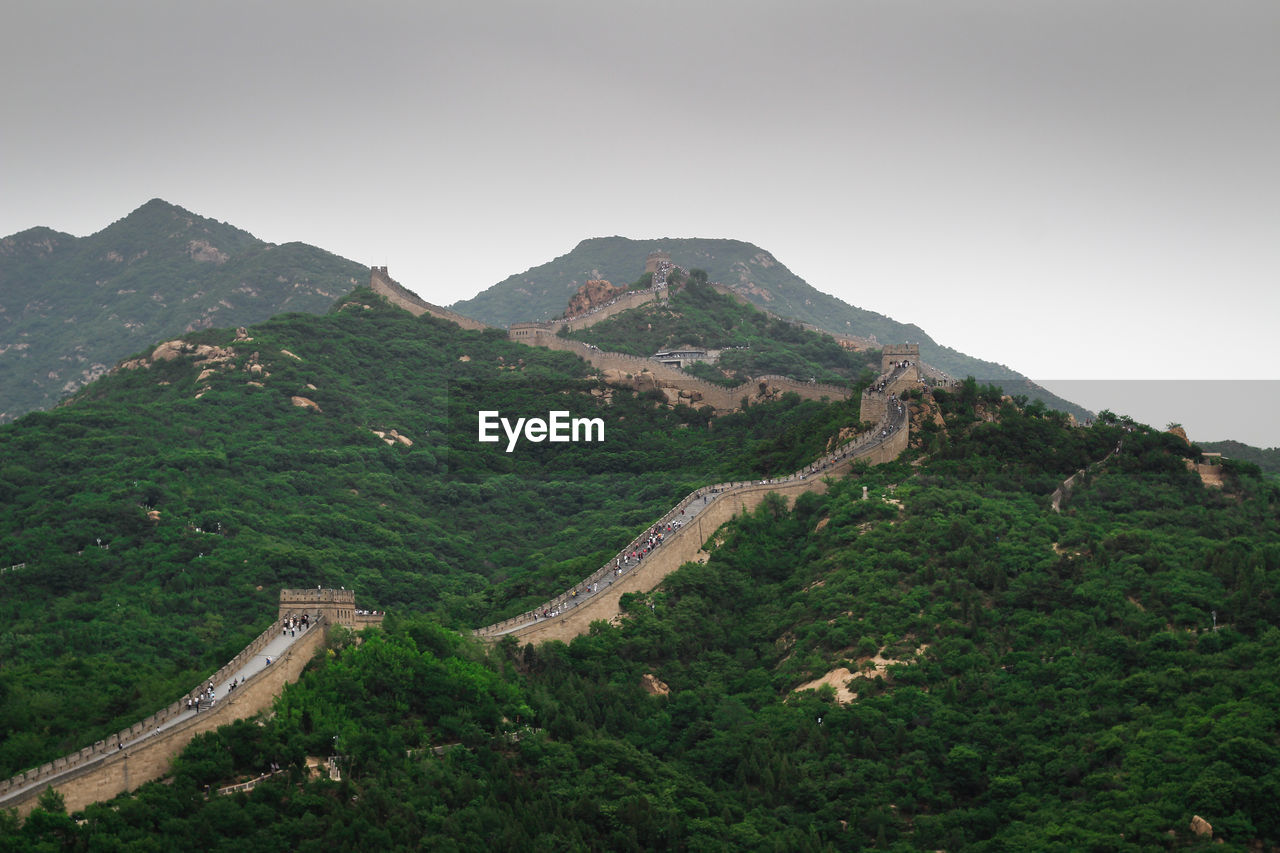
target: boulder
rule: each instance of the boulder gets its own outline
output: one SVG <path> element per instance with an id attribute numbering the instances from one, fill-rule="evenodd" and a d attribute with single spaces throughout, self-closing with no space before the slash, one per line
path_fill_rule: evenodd
<path id="1" fill-rule="evenodd" d="M 299 396 L 291 396 L 291 403 L 295 406 L 318 412 L 322 411 L 320 407 L 313 401 L 307 398 Z"/>
<path id="2" fill-rule="evenodd" d="M 183 354 L 187 345 L 184 341 L 178 340 L 163 342 L 154 349 L 151 355 L 152 362 L 173 360 Z"/>
<path id="3" fill-rule="evenodd" d="M 669 695 L 670 691 L 669 686 L 650 673 L 645 673 L 641 679 L 641 686 L 644 691 L 650 695 Z"/>

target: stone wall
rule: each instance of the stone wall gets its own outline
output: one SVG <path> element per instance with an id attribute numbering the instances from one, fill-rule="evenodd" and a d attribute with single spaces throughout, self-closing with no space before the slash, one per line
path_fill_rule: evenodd
<path id="1" fill-rule="evenodd" d="M 547 325 L 519 324 L 509 331 L 510 339 L 521 343 L 574 353 L 602 371 L 616 372 L 610 381 L 629 384 L 641 390 L 656 387 L 670 388 L 687 393 L 692 405 L 709 405 L 718 411 L 727 412 L 739 409 L 742 399 L 757 400 L 772 395 L 793 391 L 805 399 L 818 400 L 825 398 L 832 400 L 848 399 L 852 393 L 850 389 L 823 383 L 806 383 L 779 376 L 761 376 L 735 387 L 725 387 L 693 376 L 678 368 L 642 357 L 596 349 L 582 342 L 556 336 Z"/>
<path id="2" fill-rule="evenodd" d="M 324 616 L 332 623 L 354 628 L 356 620 L 355 594 L 353 590 L 313 589 L 282 589 L 280 593 L 279 610 L 278 614 L 280 619 L 292 616 L 300 616 L 305 613 L 314 616 Z"/>
<path id="3" fill-rule="evenodd" d="M 671 259 L 669 253 L 661 250 L 657 250 L 649 253 L 646 258 L 644 272 L 647 273 L 655 273 L 660 265 L 664 264 L 671 264 Z"/>
<path id="4" fill-rule="evenodd" d="M 886 414 L 890 395 L 897 395 L 900 399 L 908 392 L 920 385 L 920 375 L 918 362 L 912 361 L 908 367 L 893 369 L 883 391 L 868 391 L 863 394 L 860 405 L 860 420 L 873 423 L 880 421 Z"/>
<path id="5" fill-rule="evenodd" d="M 254 715 L 270 706 L 285 684 L 296 680 L 317 649 L 324 645 L 326 622 L 315 624 L 271 665 L 245 679 L 230 696 L 220 699 L 211 710 L 194 715 L 153 736 L 119 750 L 115 744 L 135 739 L 186 709 L 182 700 L 111 738 L 49 764 L 0 783 L 0 809 L 16 809 L 21 816 L 31 812 L 43 790 L 52 787 L 64 796 L 68 812 L 78 811 L 91 803 L 103 801 L 165 775 L 176 757 L 194 736 Z M 282 630 L 279 619 L 215 676 L 215 682 L 230 675 Z"/>
<path id="6" fill-rule="evenodd" d="M 882 371 L 888 371 L 897 362 L 905 360 L 916 364 L 919 360 L 919 349 L 918 344 L 885 344 L 882 351 Z"/>
<path id="7" fill-rule="evenodd" d="M 485 324 L 457 313 L 449 309 L 437 306 L 422 299 L 389 277 L 386 267 L 372 267 L 371 271 L 370 288 L 393 304 L 406 310 L 416 316 L 429 314 L 440 319 L 455 323 L 465 330 L 483 330 L 489 327 Z"/>
<path id="8" fill-rule="evenodd" d="M 619 296 L 610 304 L 600 307 L 589 313 L 563 321 L 560 325 L 566 327 L 571 331 L 575 331 L 589 327 L 621 312 L 658 300 L 667 298 L 667 288 L 649 289 L 642 291 L 629 291 Z"/>
<path id="9" fill-rule="evenodd" d="M 509 635 L 523 643 L 570 639 L 587 631 L 593 621 L 611 619 L 619 613 L 620 596 L 627 592 L 645 592 L 654 588 L 667 574 L 698 556 L 704 542 L 719 526 L 740 513 L 755 509 L 768 493 L 777 493 L 789 500 L 806 491 L 821 493 L 827 489 L 827 478 L 842 475 L 856 463 L 880 464 L 896 458 L 908 446 L 909 422 L 904 410 L 890 413 L 856 443 L 842 447 L 789 476 L 762 482 L 734 482 L 705 487 L 686 496 L 655 523 L 660 529 L 680 518 L 686 524 L 666 535 L 661 545 L 619 576 L 614 575 L 615 557 L 573 588 L 605 582 L 605 588 L 580 601 L 571 589 L 523 614 L 477 630 L 478 636 L 495 641 Z M 618 558 L 641 547 L 648 528 L 619 552 Z M 684 512 L 692 503 L 708 498 L 706 506 L 690 518 Z M 559 617 L 538 618 L 544 610 L 557 611 L 567 607 Z M 888 437 L 878 435 L 881 429 L 889 429 Z"/>
<path id="10" fill-rule="evenodd" d="M 860 421 L 874 423 L 879 422 L 887 413 L 888 395 L 879 393 L 864 393 L 860 402 Z"/>

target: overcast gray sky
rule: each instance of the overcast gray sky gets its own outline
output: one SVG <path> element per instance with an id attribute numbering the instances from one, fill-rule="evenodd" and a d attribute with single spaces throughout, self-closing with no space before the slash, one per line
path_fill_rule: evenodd
<path id="1" fill-rule="evenodd" d="M 276 242 L 305 241 L 368 264 L 386 264 L 399 282 L 445 305 L 602 235 L 730 237 L 757 243 L 820 290 L 924 328 L 940 342 L 1042 379 L 1216 379 L 1280 379 L 1273 343 L 1280 302 L 1280 4 L 1272 0 L 953 0 L 545 2 L 74 2 L 11 0 L 0 14 L 0 235 L 41 224 L 85 236 L 156 196 Z"/>

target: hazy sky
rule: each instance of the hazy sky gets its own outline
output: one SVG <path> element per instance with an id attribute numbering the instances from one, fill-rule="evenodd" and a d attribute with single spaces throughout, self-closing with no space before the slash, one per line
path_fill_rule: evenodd
<path id="1" fill-rule="evenodd" d="M 386 264 L 400 282 L 438 304 L 454 302 L 600 235 L 730 237 L 756 243 L 822 291 L 926 329 L 938 341 L 1041 379 L 1214 379 L 1280 379 L 1273 343 L 1280 307 L 1280 2 L 1113 0 L 678 2 L 226 2 L 222 3 L 9 1 L 0 15 L 0 235 L 42 224 L 81 236 L 98 230 L 156 196 L 276 242 L 302 240 L 368 264 Z"/>

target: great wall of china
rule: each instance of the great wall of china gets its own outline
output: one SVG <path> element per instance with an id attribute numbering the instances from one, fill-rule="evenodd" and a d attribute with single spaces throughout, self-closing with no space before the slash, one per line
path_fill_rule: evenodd
<path id="1" fill-rule="evenodd" d="M 452 311 L 425 301 L 389 277 L 386 266 L 371 268 L 370 288 L 392 303 L 416 316 L 428 313 L 440 319 L 455 323 L 464 329 L 479 331 L 490 328 L 488 325 Z"/>
<path id="2" fill-rule="evenodd" d="M 730 412 L 740 408 L 744 399 L 751 403 L 791 391 L 809 400 L 846 399 L 852 395 L 849 389 L 824 383 L 802 382 L 784 376 L 764 375 L 734 387 L 726 387 L 694 376 L 678 368 L 643 357 L 602 350 L 582 342 L 558 336 L 562 328 L 585 328 L 623 311 L 667 297 L 666 273 L 675 268 L 669 264 L 658 265 L 654 287 L 640 291 L 628 291 L 604 306 L 574 318 L 545 322 L 513 323 L 507 331 L 510 340 L 528 345 L 574 353 L 602 372 L 609 383 L 630 385 L 640 390 L 665 389 L 670 402 L 682 402 L 694 406 L 709 406 L 718 412 Z M 370 289 L 417 316 L 427 314 L 457 324 L 465 329 L 480 330 L 492 327 L 424 301 L 389 277 L 386 266 L 371 269 Z"/>
<path id="3" fill-rule="evenodd" d="M 846 472 L 856 462 L 879 464 L 895 458 L 908 446 L 909 420 L 899 396 L 921 384 L 918 344 L 883 346 L 880 378 L 861 395 L 859 420 L 875 425 L 856 442 L 841 447 L 790 476 L 763 481 L 722 483 L 698 489 L 677 503 L 650 529 L 664 531 L 662 545 L 638 560 L 628 556 L 642 548 L 649 528 L 588 577 L 552 599 L 517 616 L 476 630 L 476 635 L 492 642 L 508 635 L 527 641 L 569 640 L 587 630 L 592 621 L 617 617 L 621 595 L 628 592 L 648 592 L 677 567 L 697 558 L 708 536 L 732 517 L 755 508 L 771 492 L 790 499 L 806 491 L 825 492 L 828 477 Z M 693 376 L 680 369 L 646 358 L 608 351 L 557 335 L 563 327 L 582 328 L 622 311 L 667 297 L 666 276 L 673 267 L 667 259 L 650 256 L 646 271 L 654 273 L 654 287 L 643 291 L 631 291 L 586 314 L 566 320 L 512 324 L 507 333 L 511 341 L 574 353 L 601 371 L 607 381 L 663 390 L 669 401 L 711 406 L 718 412 L 734 411 L 746 403 L 793 391 L 805 399 L 847 400 L 852 391 L 842 387 L 769 375 L 729 388 Z M 394 285 L 400 298 L 413 295 L 386 277 L 386 268 L 375 268 L 370 284 L 376 292 L 385 293 L 385 281 Z M 441 319 L 453 319 L 419 299 L 414 314 L 431 313 Z"/>
<path id="4" fill-rule="evenodd" d="M 55 788 L 70 813 L 163 776 L 192 737 L 268 709 L 285 685 L 294 681 L 325 640 L 325 626 L 337 625 L 358 629 L 381 621 L 381 616 L 356 610 L 353 590 L 282 589 L 277 620 L 208 679 L 225 697 L 201 713 L 202 682 L 193 692 L 136 724 L 83 749 L 0 782 L 0 808 L 27 815 L 45 790 Z M 877 425 L 856 441 L 839 448 L 787 477 L 715 484 L 689 493 L 651 528 L 665 531 L 661 544 L 639 560 L 627 556 L 641 549 L 648 530 L 578 585 L 534 609 L 474 632 L 490 642 L 509 635 L 525 642 L 566 641 L 587 631 L 592 621 L 616 618 L 623 593 L 650 591 L 679 566 L 697 558 L 709 536 L 733 516 L 753 510 L 772 492 L 789 500 L 807 491 L 825 492 L 828 478 L 845 472 L 856 462 L 879 464 L 895 458 L 908 446 L 909 422 L 904 405 L 893 398 L 921 381 L 916 348 L 885 348 L 879 390 L 863 392 L 860 417 Z M 730 412 L 744 401 L 791 390 L 808 399 L 848 399 L 849 389 L 766 375 L 731 389 L 716 385 L 649 359 L 609 352 L 557 336 L 552 324 L 516 324 L 508 335 L 513 341 L 576 353 L 602 371 L 617 371 L 633 381 L 647 373 L 656 387 L 671 387 L 681 397 Z M 473 331 L 491 327 L 425 301 L 390 279 L 385 266 L 371 269 L 371 289 L 418 317 L 427 313 Z M 651 290 L 626 293 L 605 308 L 566 322 L 581 328 L 665 295 L 665 281 Z M 312 620 L 308 631 L 284 641 L 286 620 L 307 613 Z M 233 677 L 240 682 L 233 691 L 225 689 Z M 197 696 L 194 713 L 186 700 Z"/>
<path id="5" fill-rule="evenodd" d="M 743 399 L 758 399 L 793 390 L 804 399 L 820 400 L 825 397 L 832 400 L 847 399 L 852 395 L 848 388 L 820 383 L 798 382 L 787 377 L 772 375 L 761 376 L 734 387 L 719 385 L 694 376 L 678 368 L 643 357 L 601 350 L 580 341 L 560 337 L 542 327 L 534 327 L 530 324 L 514 324 L 511 330 L 511 339 L 528 345 L 574 353 L 604 373 L 607 381 L 631 384 L 642 390 L 649 388 L 670 389 L 674 394 L 667 395 L 674 401 L 681 398 L 690 405 L 709 405 L 718 411 L 732 411 L 740 407 Z"/>
<path id="6" fill-rule="evenodd" d="M 356 610 L 353 591 L 321 589 L 281 589 L 277 620 L 220 669 L 179 700 L 135 724 L 78 751 L 0 782 L 0 809 L 16 809 L 21 816 L 31 812 L 44 790 L 53 787 L 63 796 L 68 813 L 79 810 L 91 803 L 106 800 L 166 774 L 174 759 L 194 736 L 268 709 L 286 684 L 296 680 L 315 652 L 325 644 L 327 626 L 337 625 L 357 629 L 380 622 L 381 616 Z M 201 699 L 206 682 L 214 684 L 218 700 L 206 710 L 192 710 L 187 703 L 188 698 Z M 285 620 L 306 613 L 311 626 L 299 636 L 284 636 Z M 226 690 L 233 678 L 240 681 L 234 690 Z"/>
<path id="7" fill-rule="evenodd" d="M 687 495 L 659 519 L 587 578 L 550 600 L 519 615 L 476 630 L 477 635 L 489 641 L 512 635 L 525 642 L 565 641 L 586 632 L 592 621 L 613 619 L 620 611 L 619 600 L 625 592 L 648 592 L 677 567 L 697 558 L 708 538 L 728 519 L 756 508 L 769 492 L 789 499 L 805 492 L 825 492 L 828 478 L 847 472 L 857 461 L 876 465 L 896 458 L 908 446 L 909 422 L 904 405 L 892 397 L 919 384 L 916 364 L 893 367 L 881 380 L 883 392 L 869 392 L 886 400 L 875 426 L 855 442 L 841 447 L 786 477 L 757 481 L 737 481 L 706 486 Z M 638 561 L 629 555 L 642 549 L 650 529 L 664 532 L 663 542 Z"/>

